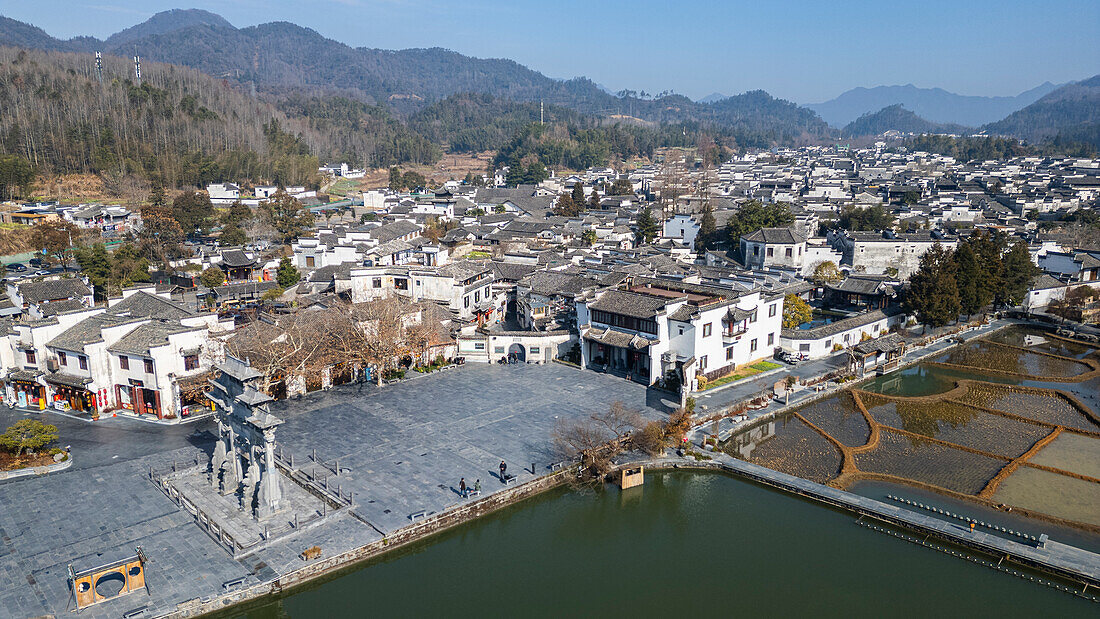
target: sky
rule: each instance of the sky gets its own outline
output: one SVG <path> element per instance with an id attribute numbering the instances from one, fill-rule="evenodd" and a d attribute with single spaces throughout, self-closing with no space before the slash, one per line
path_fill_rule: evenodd
<path id="1" fill-rule="evenodd" d="M 613 91 L 628 89 L 653 93 L 670 90 L 698 99 L 715 92 L 730 95 L 758 89 L 801 104 L 823 102 L 857 86 L 911 84 L 971 95 L 1013 95 L 1047 81 L 1059 84 L 1100 74 L 1100 0 L 918 0 L 803 0 L 662 0 L 560 0 L 537 2 L 525 0 L 227 0 L 0 0 L 0 15 L 31 23 L 60 39 L 87 34 L 101 39 L 170 8 L 200 8 L 219 14 L 239 28 L 274 21 L 291 21 L 351 46 L 390 49 L 442 47 L 475 57 L 508 58 L 555 78 L 585 76 Z"/>

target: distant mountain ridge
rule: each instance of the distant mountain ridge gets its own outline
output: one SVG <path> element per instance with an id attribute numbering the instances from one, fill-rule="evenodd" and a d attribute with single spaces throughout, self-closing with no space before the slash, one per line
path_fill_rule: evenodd
<path id="1" fill-rule="evenodd" d="M 276 94 L 304 91 L 339 93 L 372 103 L 386 103 L 398 113 L 407 116 L 435 101 L 460 93 L 482 93 L 519 102 L 541 102 L 596 116 L 628 115 L 652 122 L 677 123 L 710 123 L 738 134 L 738 143 L 765 146 L 775 143 L 810 142 L 831 134 L 831 130 L 815 113 L 757 90 L 711 104 L 697 103 L 678 94 L 652 98 L 614 96 L 587 78 L 555 80 L 508 59 L 474 59 L 443 48 L 392 50 L 354 48 L 326 38 L 313 30 L 283 21 L 239 29 L 213 13 L 195 10 L 162 12 L 103 41 L 87 38 L 61 41 L 32 26 L 8 19 L 0 19 L 0 43 L 41 49 L 84 52 L 99 50 L 126 58 L 135 54 L 147 59 L 193 67 L 213 76 L 231 79 Z"/>
<path id="2" fill-rule="evenodd" d="M 953 124 L 945 124 L 935 123 L 922 118 L 901 104 L 893 104 L 873 113 L 864 114 L 844 127 L 842 134 L 846 137 L 855 137 L 880 135 L 888 131 L 898 131 L 904 133 L 945 133 L 960 134 L 970 132 L 968 128 Z"/>
<path id="3" fill-rule="evenodd" d="M 804 106 L 815 111 L 831 126 L 838 127 L 848 124 L 864 114 L 872 113 L 894 104 L 900 104 L 917 115 L 934 123 L 980 126 L 998 120 L 1036 101 L 1060 86 L 1047 82 L 1012 97 L 1000 96 L 972 96 L 955 94 L 940 88 L 919 88 L 911 84 L 900 86 L 879 86 L 871 88 L 860 87 L 848 91 L 829 101 Z"/>
<path id="4" fill-rule="evenodd" d="M 121 31 L 107 38 L 105 42 L 108 46 L 116 46 L 148 36 L 166 34 L 176 30 L 198 25 L 219 27 L 236 30 L 232 24 L 217 14 L 198 9 L 174 9 L 158 13 L 146 21 Z"/>
<path id="5" fill-rule="evenodd" d="M 905 131 L 955 131 L 988 125 L 991 131 L 1032 140 L 1054 137 L 1091 142 L 1097 107 L 1091 96 L 1079 96 L 1091 80 L 1078 83 L 1057 101 L 1046 97 L 1061 89 L 1048 82 L 1014 97 L 971 97 L 912 85 L 854 89 L 829 102 L 803 107 L 758 90 L 728 97 L 716 92 L 695 102 L 682 95 L 638 96 L 625 89 L 621 97 L 586 78 L 553 79 L 509 59 L 476 59 L 442 48 L 393 50 L 354 48 L 295 24 L 278 21 L 239 29 L 215 13 L 192 9 L 166 11 L 100 41 L 86 36 L 61 41 L 32 25 L 0 16 L 0 45 L 83 53 L 98 51 L 127 59 L 136 54 L 145 59 L 190 67 L 280 100 L 292 96 L 324 97 L 336 95 L 375 105 L 382 104 L 400 120 L 411 121 L 419 111 L 456 95 L 478 93 L 500 100 L 567 110 L 611 124 L 627 117 L 633 122 L 684 126 L 684 134 L 704 132 L 741 147 L 765 147 L 827 142 L 842 133 L 826 124 L 826 120 L 848 131 L 880 133 L 890 129 Z M 448 139 L 457 137 L 470 144 L 499 142 L 501 128 L 512 125 L 498 123 L 490 136 L 447 130 Z M 525 116 L 521 108 L 508 108 L 509 124 Z M 494 109 L 494 103 L 479 103 L 477 118 Z M 460 109 L 448 110 L 445 116 L 461 116 Z M 451 101 L 462 107 L 472 102 Z"/>

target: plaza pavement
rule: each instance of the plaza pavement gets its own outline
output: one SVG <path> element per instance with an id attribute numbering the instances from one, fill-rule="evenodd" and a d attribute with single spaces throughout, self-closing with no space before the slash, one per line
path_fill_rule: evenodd
<path id="1" fill-rule="evenodd" d="M 470 487 L 480 478 L 483 496 L 502 487 L 497 469 L 503 459 L 519 484 L 550 472 L 550 464 L 561 459 L 553 450 L 552 433 L 558 419 L 575 418 L 606 410 L 616 400 L 655 419 L 660 411 L 645 407 L 645 387 L 627 380 L 554 363 L 547 365 L 491 365 L 473 364 L 381 388 L 368 384 L 340 388 L 274 404 L 271 412 L 287 422 L 277 431 L 285 453 L 293 452 L 295 465 L 306 469 L 314 448 L 318 458 L 331 466 L 338 459 L 342 474 L 330 477 L 328 482 L 355 493 L 356 513 L 387 534 L 410 523 L 410 515 L 423 510 L 430 514 L 462 500 L 457 488 L 462 477 Z"/>
<path id="2" fill-rule="evenodd" d="M 456 491 L 460 477 L 481 480 L 484 496 L 504 488 L 494 475 L 502 458 L 520 483 L 547 473 L 554 458 L 551 433 L 558 418 L 574 418 L 604 410 L 616 399 L 654 419 L 663 413 L 647 406 L 645 387 L 619 378 L 559 365 L 469 365 L 384 386 L 352 385 L 275 404 L 273 412 L 287 421 L 276 435 L 286 453 L 293 453 L 296 467 L 309 469 L 312 450 L 327 463 L 339 459 L 342 473 L 329 481 L 355 493 L 355 515 L 344 510 L 237 561 L 146 478 L 150 468 L 163 472 L 175 461 L 182 464 L 209 457 L 213 447 L 209 419 L 181 426 L 162 426 L 119 417 L 89 422 L 52 413 L 25 413 L 0 407 L 0 425 L 6 426 L 20 418 L 35 417 L 59 426 L 61 445 L 71 445 L 75 465 L 62 472 L 0 482 L 0 617 L 67 616 L 72 610 L 66 568 L 70 562 L 78 571 L 131 555 L 139 544 L 149 558 L 146 575 L 149 588 L 84 609 L 80 617 L 115 617 L 144 606 L 151 616 L 174 610 L 180 602 L 220 595 L 223 583 L 242 578 L 245 585 L 268 581 L 304 564 L 297 554 L 314 544 L 322 547 L 325 557 L 356 548 L 411 523 L 410 514 L 422 510 L 430 515 L 462 500 Z"/>

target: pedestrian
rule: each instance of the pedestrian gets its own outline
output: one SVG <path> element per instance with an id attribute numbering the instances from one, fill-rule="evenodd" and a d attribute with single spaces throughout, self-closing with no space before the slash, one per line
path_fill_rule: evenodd
<path id="1" fill-rule="evenodd" d="M 479 478 L 475 480 L 474 489 L 476 491 L 480 493 L 481 489 L 480 479 Z"/>
<path id="2" fill-rule="evenodd" d="M 465 498 L 467 497 L 467 488 L 466 483 L 464 477 L 460 479 L 459 490 L 462 497 Z"/>
<path id="3" fill-rule="evenodd" d="M 499 467 L 500 474 L 500 478 L 502 483 L 506 483 L 507 476 L 506 472 L 507 468 L 506 462 L 502 460 Z"/>

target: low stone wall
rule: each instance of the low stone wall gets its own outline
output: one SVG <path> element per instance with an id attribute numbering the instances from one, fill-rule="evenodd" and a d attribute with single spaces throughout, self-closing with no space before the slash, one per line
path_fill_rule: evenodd
<path id="1" fill-rule="evenodd" d="M 52 464 L 34 467 L 29 467 L 8 471 L 0 471 L 0 481 L 16 478 L 35 475 L 42 475 L 67 469 L 72 466 L 73 460 L 71 454 L 66 460 Z"/>
<path id="2" fill-rule="evenodd" d="M 532 497 L 563 484 L 573 468 L 566 468 L 515 487 L 496 492 L 476 501 L 461 504 L 455 508 L 430 515 L 376 542 L 326 558 L 313 561 L 274 580 L 231 592 L 206 600 L 195 599 L 178 604 L 176 609 L 158 616 L 175 618 L 192 617 L 223 610 L 232 606 L 279 594 L 290 588 L 377 557 L 387 552 L 424 539 L 435 534 Z"/>

